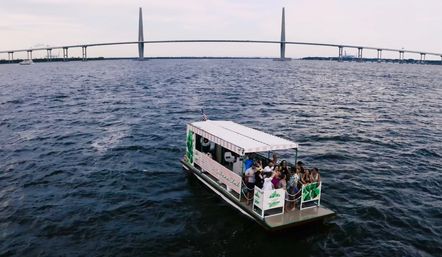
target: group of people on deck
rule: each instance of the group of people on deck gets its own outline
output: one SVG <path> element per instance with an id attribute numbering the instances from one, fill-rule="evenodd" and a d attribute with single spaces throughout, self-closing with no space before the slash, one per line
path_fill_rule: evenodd
<path id="1" fill-rule="evenodd" d="M 299 192 L 303 185 L 315 182 L 320 182 L 320 174 L 318 168 L 306 169 L 301 161 L 298 161 L 295 166 L 291 167 L 288 165 L 287 161 L 283 160 L 279 163 L 277 161 L 275 157 L 273 160 L 269 162 L 267 166 L 263 167 L 261 160 L 254 161 L 245 171 L 244 176 L 244 180 L 248 190 L 248 199 L 247 204 L 250 204 L 253 194 L 253 190 L 255 186 L 263 190 L 282 189 L 286 190 L 286 200 L 288 209 L 294 209 L 294 202 L 295 196 L 299 196 L 298 192 Z"/>

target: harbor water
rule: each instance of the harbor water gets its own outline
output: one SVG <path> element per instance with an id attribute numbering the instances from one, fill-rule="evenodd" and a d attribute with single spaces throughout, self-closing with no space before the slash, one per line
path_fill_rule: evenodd
<path id="1" fill-rule="evenodd" d="M 14 64 L 0 65 L 0 256 L 440 256 L 442 249 L 442 66 L 376 63 L 305 61 L 276 62 L 269 60 L 150 60 L 142 62 L 129 60 L 55 63 L 38 63 L 26 66 Z M 225 203 L 198 181 L 184 173 L 179 162 L 185 152 L 186 123 L 200 120 L 202 107 L 211 120 L 230 120 L 300 143 L 299 156 L 306 166 L 319 168 L 323 183 L 321 204 L 337 213 L 336 218 L 322 225 L 306 226 L 275 234 L 268 233 Z"/>

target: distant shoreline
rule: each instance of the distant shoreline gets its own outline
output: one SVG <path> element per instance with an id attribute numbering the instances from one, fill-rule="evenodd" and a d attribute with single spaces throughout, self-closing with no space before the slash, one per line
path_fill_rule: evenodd
<path id="1" fill-rule="evenodd" d="M 305 57 L 297 59 L 292 58 L 292 60 L 313 60 L 345 62 L 373 62 L 394 63 L 421 64 L 442 65 L 442 61 L 432 60 L 427 60 L 420 62 L 420 60 L 412 59 L 406 59 L 402 60 L 396 59 L 383 59 L 379 60 L 375 58 L 364 58 L 360 59 L 356 58 L 344 58 L 340 59 L 337 57 Z M 207 57 L 209 56 L 199 57 L 185 56 L 183 57 L 145 57 L 144 60 L 146 61 L 150 60 L 173 59 L 211 59 L 242 60 L 274 60 L 274 57 Z M 107 58 L 103 57 L 95 57 L 93 58 L 88 58 L 87 61 L 112 60 L 138 60 L 138 57 L 111 57 Z M 49 61 L 45 58 L 36 58 L 32 61 L 36 63 L 43 62 L 64 62 L 63 58 L 53 58 Z M 0 60 L 0 64 L 19 63 L 25 59 L 15 59 L 11 61 L 4 59 Z M 67 58 L 66 61 L 82 61 L 82 58 L 78 57 L 74 57 L 70 58 Z"/>

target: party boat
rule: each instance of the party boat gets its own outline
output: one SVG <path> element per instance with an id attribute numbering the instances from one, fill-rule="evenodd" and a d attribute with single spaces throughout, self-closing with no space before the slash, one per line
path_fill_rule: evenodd
<path id="1" fill-rule="evenodd" d="M 334 216 L 335 212 L 320 205 L 322 182 L 317 182 L 303 185 L 296 195 L 285 195 L 289 193 L 282 188 L 278 189 L 264 190 L 255 186 L 251 195 L 246 193 L 253 188 L 248 188 L 243 180 L 243 175 L 249 162 L 260 160 L 265 166 L 270 160 L 271 154 L 276 151 L 287 150 L 294 154 L 295 164 L 298 157 L 298 144 L 288 140 L 229 121 L 204 120 L 187 124 L 187 140 L 186 154 L 181 161 L 183 168 L 195 177 L 226 202 L 245 216 L 255 221 L 267 230 L 279 230 L 314 222 L 323 222 Z M 285 201 L 296 201 L 296 207 L 290 210 L 285 208 Z"/>

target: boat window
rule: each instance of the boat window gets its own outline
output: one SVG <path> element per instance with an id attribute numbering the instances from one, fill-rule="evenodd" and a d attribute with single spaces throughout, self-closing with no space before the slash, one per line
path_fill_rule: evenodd
<path id="1" fill-rule="evenodd" d="M 195 149 L 199 151 L 202 151 L 201 146 L 202 146 L 201 143 L 202 136 L 201 136 L 197 134 L 196 133 L 195 142 L 196 140 L 195 145 Z"/>
<path id="2" fill-rule="evenodd" d="M 221 146 L 217 144 L 215 146 L 216 152 L 215 159 L 218 163 L 222 164 L 222 160 L 223 150 L 224 148 Z"/>
<path id="3" fill-rule="evenodd" d="M 206 138 L 205 138 L 200 135 L 196 134 L 195 149 L 203 153 L 209 154 L 216 161 L 225 167 L 234 172 L 238 174 L 242 174 L 242 168 L 243 164 L 242 159 L 238 154 L 210 141 Z"/>
<path id="4" fill-rule="evenodd" d="M 222 148 L 222 160 L 221 164 L 227 167 L 228 166 L 235 162 L 239 157 L 239 155 L 225 148 Z"/>
<path id="5" fill-rule="evenodd" d="M 204 153 L 208 153 L 211 152 L 213 156 L 212 150 L 212 147 L 213 143 L 211 142 L 206 138 L 202 137 L 202 136 L 197 134 L 196 137 L 196 142 L 195 149 L 199 151 Z"/>
<path id="6" fill-rule="evenodd" d="M 221 146 L 222 145 L 215 144 L 211 141 L 212 147 L 208 146 L 206 151 L 205 152 L 204 147 L 201 142 L 200 152 L 208 153 L 210 152 L 213 159 L 222 165 L 230 170 L 235 172 L 236 173 L 241 174 L 242 168 L 242 160 L 238 154 L 227 149 Z M 198 147 L 198 142 L 196 146 Z M 203 140 L 200 141 L 203 142 Z"/>

